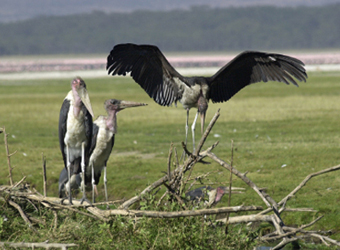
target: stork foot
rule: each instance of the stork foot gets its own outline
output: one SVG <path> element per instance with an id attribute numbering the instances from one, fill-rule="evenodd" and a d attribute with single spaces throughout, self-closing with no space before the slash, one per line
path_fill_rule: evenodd
<path id="1" fill-rule="evenodd" d="M 70 195 L 69 197 L 65 197 L 61 199 L 61 205 L 65 205 L 63 203 L 67 198 L 69 201 L 69 205 L 73 205 L 72 198 Z"/>
<path id="2" fill-rule="evenodd" d="M 89 203 L 91 205 L 93 204 L 85 197 L 87 196 L 83 196 L 80 201 L 81 205 L 82 204 L 85 202 Z"/>

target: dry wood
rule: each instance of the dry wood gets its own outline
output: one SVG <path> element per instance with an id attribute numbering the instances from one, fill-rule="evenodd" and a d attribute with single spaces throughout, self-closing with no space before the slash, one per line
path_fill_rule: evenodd
<path id="1" fill-rule="evenodd" d="M 16 203 L 10 200 L 8 200 L 8 203 L 12 206 L 16 208 L 25 222 L 28 224 L 30 229 L 36 233 L 37 233 L 36 229 L 33 226 L 31 222 L 28 218 L 25 213 L 20 206 Z"/>
<path id="2" fill-rule="evenodd" d="M 197 149 L 195 153 L 195 156 L 198 156 L 206 140 L 206 139 L 211 131 L 211 130 L 216 122 L 220 115 L 220 109 L 218 109 L 208 126 L 205 131 L 198 144 Z"/>
<path id="3" fill-rule="evenodd" d="M 4 126 L 1 130 L 4 134 L 4 140 L 6 152 L 8 167 L 9 171 L 9 175 L 10 185 L 13 186 L 13 182 L 12 173 L 13 167 L 11 167 L 11 164 L 10 157 L 14 155 L 17 151 L 15 151 L 15 152 L 11 154 L 9 152 L 8 141 L 7 137 L 8 139 L 8 134 L 7 134 Z"/>
<path id="4" fill-rule="evenodd" d="M 125 202 L 120 206 L 119 205 L 119 209 L 126 209 L 133 204 L 141 199 L 141 197 L 147 193 L 149 193 L 156 188 L 160 186 L 167 181 L 168 181 L 168 176 L 166 175 L 147 187 L 138 195 L 132 198 Z M 218 142 L 217 142 L 199 155 L 201 156 L 197 157 L 189 156 L 184 165 L 189 169 L 192 163 L 193 162 L 199 160 L 207 156 L 207 153 L 214 149 L 217 146 Z M 175 172 L 178 171 L 178 168 L 171 172 L 171 175 L 174 175 Z M 185 167 L 181 166 L 179 167 L 182 172 L 186 172 L 182 169 L 185 169 Z"/>
<path id="5" fill-rule="evenodd" d="M 336 171 L 340 169 L 340 164 L 335 166 L 310 174 L 307 176 L 305 178 L 296 188 L 279 202 L 278 203 L 279 206 L 286 204 L 287 201 L 297 193 L 300 189 L 306 185 L 309 180 L 316 176 L 334 171 Z M 261 212 L 260 214 L 265 214 L 273 210 L 271 208 L 267 208 L 267 209 Z"/>
<path id="6" fill-rule="evenodd" d="M 207 152 L 207 156 L 208 156 L 213 160 L 229 171 L 233 172 L 232 173 L 238 177 L 250 187 L 258 194 L 266 205 L 271 208 L 271 205 L 267 199 L 269 196 L 246 176 L 246 175 L 241 173 L 237 170 L 235 168 L 231 168 L 231 166 L 227 163 L 224 161 L 220 159 L 214 154 L 210 152 Z"/>
<path id="7" fill-rule="evenodd" d="M 229 185 L 228 200 L 228 206 L 230 206 L 231 200 L 231 195 L 232 191 L 231 193 L 232 185 L 232 177 L 233 161 L 233 151 L 234 147 L 233 145 L 233 141 L 232 139 L 231 146 L 232 150 L 231 151 L 231 156 L 230 173 Z M 228 212 L 226 218 L 226 223 L 225 234 L 228 234 L 228 230 L 229 220 L 230 215 Z"/>
<path id="8" fill-rule="evenodd" d="M 8 246 L 14 248 L 31 248 L 33 249 L 37 247 L 38 248 L 43 248 L 47 249 L 54 248 L 59 248 L 64 249 L 66 250 L 67 248 L 74 247 L 78 246 L 78 245 L 71 243 L 69 244 L 53 243 L 44 242 L 40 243 L 27 243 L 21 242 L 23 243 L 4 242 L 0 242 L 0 246 L 3 247 Z"/>
<path id="9" fill-rule="evenodd" d="M 46 159 L 43 154 L 42 152 L 42 158 L 43 174 L 43 187 L 44 195 L 46 198 L 47 194 L 47 184 L 46 169 Z"/>
<path id="10" fill-rule="evenodd" d="M 185 217 L 192 216 L 211 215 L 229 212 L 234 213 L 245 211 L 255 211 L 262 210 L 262 207 L 256 206 L 237 206 L 233 207 L 226 207 L 211 209 L 189 210 L 174 212 L 147 211 L 141 210 L 125 210 L 119 209 L 100 211 L 100 213 L 103 217 L 108 218 L 114 215 L 134 216 L 139 217 L 163 218 L 170 218 Z"/>
<path id="11" fill-rule="evenodd" d="M 171 161 L 173 149 L 173 144 L 172 142 L 169 150 L 168 161 L 168 170 L 167 174 L 168 172 L 168 178 L 170 184 L 171 178 Z"/>

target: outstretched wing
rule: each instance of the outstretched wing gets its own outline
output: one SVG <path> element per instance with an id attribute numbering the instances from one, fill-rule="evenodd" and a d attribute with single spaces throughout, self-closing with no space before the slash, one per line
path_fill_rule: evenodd
<path id="1" fill-rule="evenodd" d="M 148 45 L 122 44 L 117 44 L 107 57 L 107 66 L 108 74 L 117 75 L 125 75 L 130 72 L 132 77 L 146 92 L 157 103 L 164 106 L 168 106 L 177 101 L 181 98 L 185 85 L 189 85 L 186 82 L 186 78 L 179 74 L 170 64 L 160 50 L 156 46 Z"/>
<path id="2" fill-rule="evenodd" d="M 298 86 L 295 79 L 302 81 L 306 81 L 307 75 L 304 67 L 304 63 L 295 58 L 280 54 L 267 53 L 261 52 L 247 51 L 240 54 L 222 68 L 214 75 L 207 80 L 210 87 L 210 93 L 209 97 L 214 102 L 221 102 L 229 100 L 234 95 L 243 88 L 249 84 L 264 81 L 264 82 L 273 81 L 283 82 L 287 84 L 291 83 Z"/>

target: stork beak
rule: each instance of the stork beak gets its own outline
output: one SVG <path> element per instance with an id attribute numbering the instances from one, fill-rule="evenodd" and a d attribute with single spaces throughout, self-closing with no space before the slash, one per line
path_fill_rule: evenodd
<path id="1" fill-rule="evenodd" d="M 91 104 L 89 96 L 87 91 L 86 88 L 81 88 L 77 89 L 77 92 L 83 103 L 91 115 L 93 118 L 94 116 L 94 115 Z"/>
<path id="2" fill-rule="evenodd" d="M 205 118 L 206 112 L 200 112 L 201 120 L 201 134 L 205 133 L 204 132 Z"/>
<path id="3" fill-rule="evenodd" d="M 119 105 L 119 110 L 121 110 L 127 108 L 142 106 L 146 106 L 148 104 L 135 102 L 130 101 L 126 101 L 122 100 Z"/>

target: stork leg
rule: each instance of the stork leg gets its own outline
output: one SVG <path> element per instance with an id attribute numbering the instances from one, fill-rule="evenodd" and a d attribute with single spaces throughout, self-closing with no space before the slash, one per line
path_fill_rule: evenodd
<path id="1" fill-rule="evenodd" d="M 96 188 L 94 176 L 94 170 L 93 163 L 91 167 L 92 171 L 92 202 L 95 203 L 95 188 Z"/>
<path id="2" fill-rule="evenodd" d="M 196 115 L 191 127 L 192 132 L 193 146 L 193 153 L 195 153 L 195 128 L 199 112 L 197 111 Z"/>
<path id="3" fill-rule="evenodd" d="M 186 130 L 185 145 L 187 145 L 188 130 L 189 126 L 188 127 L 189 117 L 189 109 L 187 109 L 187 113 L 186 124 L 185 128 Z"/>
<path id="4" fill-rule="evenodd" d="M 67 189 L 69 200 L 69 204 L 72 205 L 73 205 L 72 201 L 71 188 L 71 175 L 70 171 L 72 170 L 70 170 L 71 164 L 69 158 L 69 147 L 67 143 L 66 148 L 66 154 L 67 164 L 68 180 L 68 191 Z M 67 198 L 63 198 L 65 199 L 62 199 L 61 203 L 63 203 L 63 201 Z M 65 185 L 66 187 L 66 184 Z"/>
<path id="5" fill-rule="evenodd" d="M 107 167 L 105 162 L 104 171 L 104 184 L 105 194 L 106 202 L 108 202 L 108 198 L 107 185 Z M 109 205 L 107 203 L 107 209 L 110 209 Z"/>
<path id="6" fill-rule="evenodd" d="M 86 197 L 85 182 L 85 142 L 83 142 L 82 145 L 82 157 L 81 162 L 82 178 L 81 184 L 83 195 L 81 200 L 81 204 L 85 201 L 89 202 L 90 203 L 87 199 Z"/>
<path id="7" fill-rule="evenodd" d="M 185 127 L 186 134 L 185 141 L 185 147 L 187 144 L 188 131 L 189 125 L 188 127 L 189 115 L 189 110 L 191 110 L 187 108 L 186 110 L 187 110 L 186 126 Z M 185 160 L 185 156 L 186 154 L 184 150 L 181 157 L 181 161 L 182 159 Z"/>

